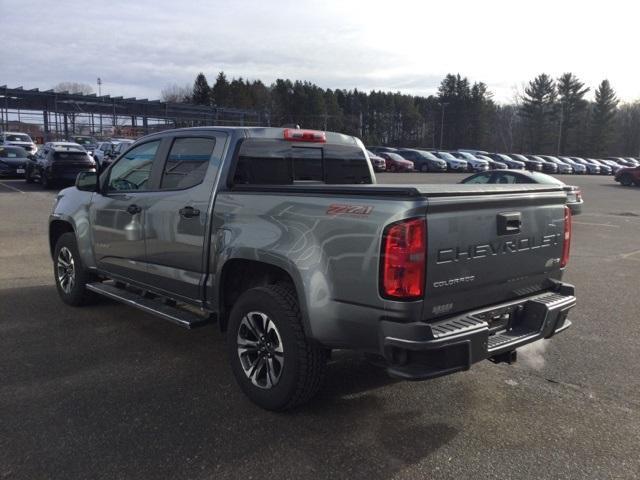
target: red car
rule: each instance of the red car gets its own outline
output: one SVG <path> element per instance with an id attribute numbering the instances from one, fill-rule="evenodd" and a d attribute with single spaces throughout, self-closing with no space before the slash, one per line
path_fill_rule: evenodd
<path id="1" fill-rule="evenodd" d="M 640 187 L 640 166 L 635 166 L 637 167 L 622 168 L 616 172 L 614 179 L 619 182 L 624 186 L 630 186 L 634 184 Z"/>
<path id="2" fill-rule="evenodd" d="M 378 155 L 385 159 L 386 165 L 386 171 L 391 172 L 409 172 L 414 170 L 414 163 L 404 158 L 398 154 L 390 152 L 380 152 Z"/>

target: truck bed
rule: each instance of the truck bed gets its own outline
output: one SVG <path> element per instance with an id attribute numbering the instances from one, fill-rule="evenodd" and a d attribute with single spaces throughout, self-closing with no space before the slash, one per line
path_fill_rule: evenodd
<path id="1" fill-rule="evenodd" d="M 295 184 L 293 185 L 235 185 L 232 190 L 239 192 L 257 192 L 298 194 L 368 196 L 374 197 L 425 198 L 453 196 L 475 196 L 482 195 L 515 194 L 531 192 L 558 192 L 563 190 L 561 186 L 534 184 L 487 185 L 475 184 L 429 184 L 407 185 L 387 185 L 383 184 L 365 185 L 335 185 L 313 184 Z"/>

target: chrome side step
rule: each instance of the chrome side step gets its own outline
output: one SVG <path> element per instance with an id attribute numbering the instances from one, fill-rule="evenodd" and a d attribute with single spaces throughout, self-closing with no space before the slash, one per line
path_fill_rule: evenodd
<path id="1" fill-rule="evenodd" d="M 108 283 L 95 282 L 95 283 L 87 284 L 86 288 L 91 291 L 154 315 L 188 329 L 195 328 L 210 323 L 210 319 L 187 310 L 164 303 L 161 299 L 148 298 L 140 294 L 131 291 L 124 288 L 120 288 Z"/>

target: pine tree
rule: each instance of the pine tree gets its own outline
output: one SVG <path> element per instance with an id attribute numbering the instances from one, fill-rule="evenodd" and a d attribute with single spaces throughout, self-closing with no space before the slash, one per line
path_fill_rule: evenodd
<path id="1" fill-rule="evenodd" d="M 551 127 L 556 116 L 555 104 L 556 96 L 556 88 L 553 80 L 548 74 L 541 74 L 531 81 L 525 89 L 525 94 L 522 99 L 522 114 L 525 120 L 525 127 L 528 134 L 530 150 L 535 153 L 544 153 L 548 151 L 553 151 L 552 144 L 552 131 Z"/>
<path id="2" fill-rule="evenodd" d="M 578 147 L 576 143 L 571 144 L 569 140 L 574 138 L 574 129 L 580 118 L 581 113 L 585 110 L 587 103 L 584 96 L 590 89 L 583 84 L 576 76 L 571 73 L 565 73 L 557 80 L 557 86 L 560 108 L 560 118 L 558 146 L 558 154 L 565 155 L 568 149 L 567 146 L 569 145 L 571 153 L 575 154 Z"/>
<path id="3" fill-rule="evenodd" d="M 252 104 L 252 108 L 257 111 L 264 112 L 270 108 L 270 90 L 260 80 L 256 80 L 251 83 L 249 90 Z"/>
<path id="4" fill-rule="evenodd" d="M 231 98 L 230 85 L 223 71 L 222 71 L 217 75 L 216 81 L 211 90 L 212 102 L 215 106 L 220 107 L 232 107 Z"/>
<path id="5" fill-rule="evenodd" d="M 613 151 L 617 154 L 628 156 L 637 156 L 640 151 L 640 100 L 630 104 L 626 104 L 620 107 L 616 115 L 615 127 L 620 133 L 617 139 L 617 144 L 613 146 Z"/>
<path id="6" fill-rule="evenodd" d="M 440 104 L 438 109 L 440 114 L 439 122 L 437 123 L 438 135 L 442 135 L 443 141 L 443 146 L 451 148 L 471 145 L 470 135 L 471 121 L 469 114 L 471 107 L 471 89 L 468 78 L 458 75 L 448 74 L 442 81 L 438 91 L 438 99 Z M 439 132 L 442 127 L 443 133 Z"/>
<path id="7" fill-rule="evenodd" d="M 495 105 L 492 100 L 492 95 L 488 90 L 487 86 L 482 82 L 475 82 L 471 88 L 469 111 L 469 116 L 470 126 L 467 137 L 468 145 L 477 148 L 484 148 L 488 134 L 489 123 L 495 111 Z"/>
<path id="8" fill-rule="evenodd" d="M 604 79 L 599 85 L 595 93 L 595 102 L 593 107 L 591 141 L 591 149 L 594 155 L 600 155 L 608 153 L 612 143 L 614 120 L 617 110 L 618 100 L 608 80 Z"/>
<path id="9" fill-rule="evenodd" d="M 210 105 L 210 88 L 204 74 L 201 71 L 197 76 L 193 87 L 192 100 L 194 104 L 199 105 Z"/>

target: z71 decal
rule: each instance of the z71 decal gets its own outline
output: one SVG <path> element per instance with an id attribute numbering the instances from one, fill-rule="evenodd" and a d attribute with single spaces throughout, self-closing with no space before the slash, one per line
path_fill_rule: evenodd
<path id="1" fill-rule="evenodd" d="M 373 206 L 359 205 L 349 205 L 333 204 L 328 207 L 326 214 L 329 215 L 348 214 L 357 215 L 369 215 L 373 210 Z"/>

